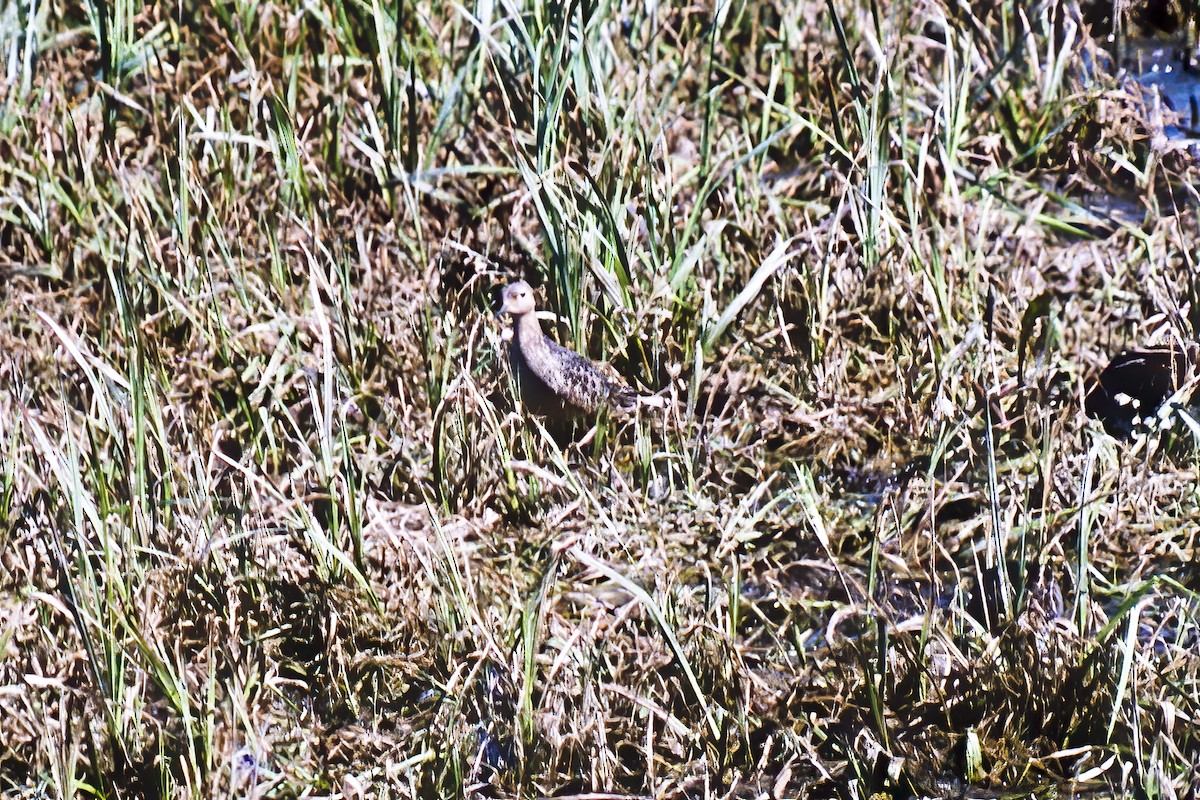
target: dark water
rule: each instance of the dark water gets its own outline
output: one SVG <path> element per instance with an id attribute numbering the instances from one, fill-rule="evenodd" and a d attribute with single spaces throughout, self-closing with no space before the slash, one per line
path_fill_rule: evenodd
<path id="1" fill-rule="evenodd" d="M 1151 119 L 1161 112 L 1174 112 L 1179 115 L 1177 121 L 1173 120 L 1174 114 L 1164 113 L 1164 132 L 1171 140 L 1195 140 L 1200 133 L 1200 71 L 1184 69 L 1179 53 L 1179 44 L 1171 40 L 1130 40 L 1127 46 L 1126 68 L 1144 88 L 1150 89 L 1147 112 Z"/>

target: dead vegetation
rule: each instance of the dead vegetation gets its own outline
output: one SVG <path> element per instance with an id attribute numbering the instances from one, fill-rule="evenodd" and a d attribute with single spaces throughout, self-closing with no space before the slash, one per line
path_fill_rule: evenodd
<path id="1" fill-rule="evenodd" d="M 842 797 L 1089 793 L 1193 798 L 1200 789 L 1196 454 L 1188 434 L 1118 443 L 1082 411 L 1087 383 L 1118 349 L 1191 338 L 1196 322 L 1194 152 L 1167 139 L 1134 82 L 1115 78 L 1075 3 L 476 3 L 116 3 L 15 4 L 0 14 L 5 70 L 0 125 L 0 787 L 6 796 L 465 796 Z M 590 437 L 550 430 L 515 404 L 493 290 L 522 276 L 561 320 L 545 330 L 663 401 L 628 421 L 599 419 Z"/>

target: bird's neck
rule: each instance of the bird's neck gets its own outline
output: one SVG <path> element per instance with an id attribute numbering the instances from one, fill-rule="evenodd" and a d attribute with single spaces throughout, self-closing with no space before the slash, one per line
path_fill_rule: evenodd
<path id="1" fill-rule="evenodd" d="M 539 322 L 534 312 L 530 312 L 517 317 L 515 334 L 523 352 L 530 354 L 546 350 L 545 339 Z"/>

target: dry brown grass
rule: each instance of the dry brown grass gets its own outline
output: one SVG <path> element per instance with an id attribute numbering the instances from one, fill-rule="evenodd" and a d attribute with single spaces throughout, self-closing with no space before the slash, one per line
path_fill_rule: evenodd
<path id="1" fill-rule="evenodd" d="M 1117 349 L 1194 335 L 1193 154 L 1162 139 L 1133 84 L 1088 73 L 1097 48 L 1066 4 L 915 3 L 573 4 L 380 5 L 325 3 L 54 6 L 15 6 L 0 15 L 6 64 L 0 157 L 0 791 L 12 796 L 459 796 L 850 797 L 1070 791 L 1193 797 L 1200 789 L 1196 457 L 1187 436 L 1117 443 L 1082 413 L 1085 384 Z M 515 407 L 492 292 L 515 276 L 531 278 L 563 320 L 555 334 L 665 401 L 630 421 L 607 420 L 585 445 Z M 1144 219 L 1089 216 L 1096 194 L 1136 205 Z"/>

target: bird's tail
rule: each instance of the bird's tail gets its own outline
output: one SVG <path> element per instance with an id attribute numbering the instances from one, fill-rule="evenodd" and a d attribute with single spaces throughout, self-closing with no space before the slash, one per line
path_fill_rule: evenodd
<path id="1" fill-rule="evenodd" d="M 624 385 L 615 385 L 609 399 L 613 407 L 625 413 L 632 413 L 639 408 L 666 408 L 665 398 L 657 395 L 642 395 Z"/>

